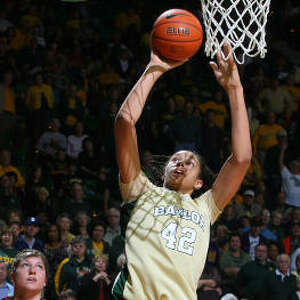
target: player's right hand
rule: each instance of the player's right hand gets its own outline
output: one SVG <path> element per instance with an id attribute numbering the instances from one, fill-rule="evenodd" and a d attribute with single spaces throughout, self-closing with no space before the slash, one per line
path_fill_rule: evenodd
<path id="1" fill-rule="evenodd" d="M 158 55 L 154 49 L 151 49 L 151 56 L 149 66 L 152 67 L 152 66 L 155 67 L 155 66 L 161 68 L 162 71 L 165 72 L 177 67 L 178 67 L 184 64 L 187 60 L 181 61 L 175 61 L 166 59 Z"/>

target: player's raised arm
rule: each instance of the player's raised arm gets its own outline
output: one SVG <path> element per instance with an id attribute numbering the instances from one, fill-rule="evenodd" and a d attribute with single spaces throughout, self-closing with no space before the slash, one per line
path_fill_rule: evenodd
<path id="1" fill-rule="evenodd" d="M 232 153 L 223 166 L 214 183 L 212 189 L 215 201 L 219 209 L 223 209 L 237 191 L 246 173 L 251 161 L 252 152 L 248 117 L 243 94 L 243 88 L 240 79 L 238 69 L 232 55 L 226 62 L 219 53 L 217 57 L 218 63 L 212 62 L 210 64 L 214 72 L 216 78 L 220 85 L 224 88 L 228 95 L 229 99 L 232 122 L 232 129 L 231 133 L 232 137 Z M 224 46 L 224 54 L 227 55 L 230 50 L 230 46 L 226 43 Z"/>
<path id="2" fill-rule="evenodd" d="M 151 55 L 151 59 L 144 72 L 123 103 L 115 119 L 115 137 L 117 160 L 119 166 L 121 179 L 123 183 L 127 183 L 134 179 L 139 173 L 141 168 L 138 150 L 137 139 L 135 125 L 141 114 L 150 91 L 155 83 L 163 73 L 184 63 L 185 62 L 168 62 L 161 60 L 152 50 Z"/>

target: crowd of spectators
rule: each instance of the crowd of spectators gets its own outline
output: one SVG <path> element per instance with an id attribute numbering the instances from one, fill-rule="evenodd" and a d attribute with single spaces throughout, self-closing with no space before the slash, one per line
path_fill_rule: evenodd
<path id="1" fill-rule="evenodd" d="M 10 266 L 17 252 L 25 248 L 42 250 L 50 263 L 50 276 L 45 293 L 46 299 L 110 299 L 110 290 L 114 279 L 125 260 L 120 229 L 120 197 L 114 147 L 113 124 L 119 106 L 147 64 L 149 57 L 149 39 L 153 21 L 164 10 L 175 7 L 191 10 L 202 20 L 200 3 L 187 3 L 171 0 L 152 5 L 146 1 L 107 1 L 12 0 L 0 2 L 0 253 L 0 298 L 14 294 L 8 274 Z M 205 269 L 198 285 L 198 299 L 219 299 L 226 294 L 227 299 L 300 299 L 300 40 L 300 7 L 297 1 L 280 1 L 272 0 L 267 31 L 268 52 L 265 60 L 249 57 L 240 68 L 250 122 L 254 153 L 251 165 L 240 189 L 212 228 L 212 237 Z M 230 153 L 230 113 L 225 93 L 217 87 L 202 48 L 197 55 L 181 67 L 167 74 L 158 82 L 150 96 L 137 128 L 142 164 L 146 173 L 158 176 L 149 166 L 154 163 L 157 155 L 167 156 L 177 150 L 183 149 L 196 151 L 203 156 L 206 172 L 211 178 L 216 174 Z"/>

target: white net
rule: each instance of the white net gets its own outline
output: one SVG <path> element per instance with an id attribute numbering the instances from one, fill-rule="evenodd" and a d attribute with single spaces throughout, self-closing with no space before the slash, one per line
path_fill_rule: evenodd
<path id="1" fill-rule="evenodd" d="M 205 27 L 206 35 L 205 54 L 213 58 L 219 50 L 225 59 L 227 59 L 222 51 L 222 49 L 224 42 L 228 42 L 231 46 L 235 60 L 240 64 L 244 64 L 246 56 L 253 57 L 258 55 L 262 58 L 264 58 L 267 51 L 265 26 L 266 27 L 270 4 L 270 0 L 200 0 L 202 5 L 203 20 Z"/>

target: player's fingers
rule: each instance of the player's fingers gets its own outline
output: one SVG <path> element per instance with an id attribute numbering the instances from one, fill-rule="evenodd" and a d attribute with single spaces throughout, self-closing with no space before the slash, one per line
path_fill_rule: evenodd
<path id="1" fill-rule="evenodd" d="M 219 50 L 216 55 L 217 57 L 217 61 L 220 66 L 220 63 L 222 60 L 221 52 Z"/>
<path id="2" fill-rule="evenodd" d="M 218 65 L 213 61 L 210 61 L 209 64 L 211 68 L 215 71 L 219 70 L 218 69 Z"/>
<path id="3" fill-rule="evenodd" d="M 209 61 L 209 64 L 215 74 L 217 74 L 217 73 L 219 70 L 218 66 L 215 62 L 211 61 L 210 63 Z"/>

